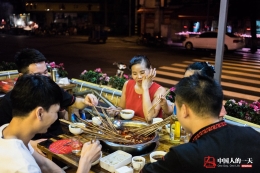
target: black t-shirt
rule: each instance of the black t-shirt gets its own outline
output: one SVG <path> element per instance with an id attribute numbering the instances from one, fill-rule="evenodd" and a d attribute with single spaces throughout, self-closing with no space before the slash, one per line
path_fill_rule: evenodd
<path id="1" fill-rule="evenodd" d="M 250 127 L 243 127 L 231 125 L 228 125 L 220 127 L 220 122 L 203 128 L 201 129 L 193 135 L 189 143 L 170 148 L 169 152 L 163 157 L 165 158 L 153 163 L 149 163 L 145 165 L 141 173 L 260 173 L 260 152 L 259 148 L 260 140 L 260 133 L 254 130 Z M 193 141 L 196 137 L 199 137 Z"/>
<path id="2" fill-rule="evenodd" d="M 12 91 L 9 91 L 0 101 L 0 126 L 2 126 L 4 124 L 10 123 L 10 122 L 12 118 L 12 106 L 10 96 Z M 57 119 L 49 128 L 46 134 L 36 134 L 34 138 L 32 139 L 48 138 L 62 134 L 62 131 L 59 120 Z M 63 89 L 61 88 L 63 99 L 60 105 L 60 108 L 63 109 L 75 103 L 75 97 L 67 92 Z"/>

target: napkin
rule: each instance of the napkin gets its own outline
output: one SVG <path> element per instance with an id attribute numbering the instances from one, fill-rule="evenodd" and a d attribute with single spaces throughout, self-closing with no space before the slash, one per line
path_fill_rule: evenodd
<path id="1" fill-rule="evenodd" d="M 63 78 L 59 78 L 59 80 L 58 84 L 63 84 L 64 85 L 69 84 L 69 81 L 67 77 Z"/>

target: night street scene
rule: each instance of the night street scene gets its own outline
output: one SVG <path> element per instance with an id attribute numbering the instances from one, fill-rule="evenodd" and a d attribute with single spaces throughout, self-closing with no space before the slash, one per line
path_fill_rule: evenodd
<path id="1" fill-rule="evenodd" d="M 83 168 L 89 172 L 152 172 L 158 172 L 159 167 L 163 167 L 164 172 L 175 170 L 185 170 L 179 166 L 165 167 L 169 158 L 179 163 L 176 154 L 171 156 L 169 148 L 194 143 L 202 137 L 195 135 L 207 127 L 196 125 L 197 131 L 193 131 L 195 122 L 181 116 L 185 113 L 189 114 L 195 107 L 201 112 L 191 113 L 195 116 L 205 110 L 210 111 L 208 107 L 203 109 L 204 103 L 218 108 L 216 101 L 209 96 L 214 87 L 218 88 L 219 85 L 213 86 L 195 100 L 195 95 L 207 84 L 186 93 L 193 93 L 187 102 L 177 94 L 183 94 L 177 86 L 185 85 L 179 81 L 199 79 L 190 77 L 198 75 L 220 84 L 223 92 L 222 106 L 217 120 L 206 125 L 213 129 L 228 125 L 251 127 L 256 131 L 260 131 L 260 1 L 256 0 L 27 0 L 0 0 L 0 127 L 8 123 L 14 126 L 10 96 L 20 74 L 31 74 L 48 76 L 62 88 L 63 101 L 58 112 L 58 119 L 50 123 L 52 120 L 43 122 L 51 125 L 46 134 L 40 130 L 32 129 L 36 136 L 29 138 L 34 141 L 24 147 L 29 151 L 34 150 L 40 158 L 49 163 L 49 159 L 59 166 L 48 170 L 61 169 L 69 173 L 82 171 L 82 162 L 89 166 Z M 260 166 L 255 166 L 260 159 L 255 150 L 245 150 L 246 154 L 215 155 L 208 152 L 213 146 L 206 151 L 201 163 L 192 169 L 204 172 L 211 168 L 225 172 L 225 166 L 228 172 L 243 172 L 243 166 L 253 171 Z M 21 59 L 24 66 L 21 73 L 15 57 L 25 49 L 33 51 L 25 55 L 32 58 L 29 64 Z M 106 160 L 116 152 L 120 152 L 113 155 L 132 155 L 124 162 L 118 162 L 119 167 L 109 165 Z M 243 132 L 244 140 L 252 142 L 252 149 L 256 142 L 260 140 L 259 133 L 255 134 L 251 130 Z M 82 144 L 89 141 L 93 147 L 91 160 L 81 161 L 80 152 L 85 153 L 84 157 L 91 157 L 86 153 L 92 151 Z M 160 151 L 166 162 L 153 164 L 155 151 Z M 80 144 L 79 153 L 74 151 L 72 145 L 75 135 Z M 5 130 L 0 128 L 0 149 L 4 143 Z M 50 132 L 55 123 L 63 133 Z M 99 152 L 99 140 L 103 150 L 94 159 L 94 152 Z M 156 84 L 162 87 L 152 92 L 151 87 Z M 36 166 L 44 172 L 34 155 L 30 154 L 36 161 Z M 39 61 L 33 59 L 42 55 L 47 59 Z M 139 168 L 136 168 L 135 158 L 141 162 Z M 217 88 L 211 97 L 219 97 Z M 234 141 L 227 139 L 227 144 L 234 145 Z M 129 90 L 131 81 L 133 81 L 133 92 Z M 141 143 L 137 142 L 136 136 L 141 136 Z M 10 169 L 6 167 L 0 168 L 0 172 Z M 138 132 L 128 127 L 141 128 Z M 133 63 L 134 56 L 141 61 Z M 44 138 L 49 140 L 41 142 L 36 140 Z M 36 71 L 29 66 L 36 64 Z M 229 138 L 216 133 L 217 137 Z M 134 142 L 129 143 L 128 134 Z M 216 147 L 225 147 L 217 142 Z M 5 155 L 4 150 L 0 150 L 0 155 Z M 134 105 L 139 105 L 141 112 L 137 109 Z M 0 161 L 5 160 L 4 156 L 0 156 Z M 24 118 L 16 116 L 17 121 Z M 152 124 L 158 120 L 158 126 Z M 145 95 L 146 84 L 149 86 Z M 235 157 L 237 162 L 230 162 Z M 185 106 L 186 113 L 180 103 Z M 193 159 L 203 156 L 200 154 Z M 251 138 L 257 138 L 254 142 Z M 6 114 L 11 117 L 5 118 Z M 42 66 L 43 71 L 39 71 Z"/>

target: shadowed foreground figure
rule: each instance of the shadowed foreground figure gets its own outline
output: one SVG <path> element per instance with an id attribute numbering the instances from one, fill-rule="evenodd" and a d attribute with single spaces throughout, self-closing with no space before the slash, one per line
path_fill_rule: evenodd
<path id="1" fill-rule="evenodd" d="M 193 134 L 189 142 L 169 149 L 171 150 L 165 155 L 163 159 L 153 163 L 146 164 L 141 172 L 144 173 L 208 173 L 212 172 L 217 173 L 221 173 L 225 172 L 232 173 L 247 173 L 245 172 L 256 173 L 260 171 L 260 152 L 259 148 L 260 140 L 260 133 L 249 127 L 243 127 L 230 125 L 226 124 L 223 120 L 219 120 L 219 116 L 222 106 L 223 95 L 221 86 L 212 79 L 206 76 L 202 76 L 198 74 L 191 75 L 193 76 L 183 78 L 176 86 L 175 94 L 176 94 L 175 102 L 177 110 L 177 118 L 187 133 Z"/>
<path id="2" fill-rule="evenodd" d="M 13 108 L 12 112 L 13 116 L 11 123 L 0 126 L 0 172 L 17 173 L 38 173 L 42 172 L 51 173 L 58 173 L 65 172 L 53 162 L 45 157 L 34 151 L 34 150 L 29 142 L 36 133 L 45 133 L 51 124 L 57 120 L 60 107 L 60 103 L 62 100 L 62 93 L 60 87 L 48 77 L 39 75 L 24 75 L 19 77 L 10 96 Z M 100 154 L 101 146 L 98 140 L 92 144 L 85 143 L 81 152 L 81 156 L 77 173 L 85 172 L 89 172 L 92 163 Z"/>

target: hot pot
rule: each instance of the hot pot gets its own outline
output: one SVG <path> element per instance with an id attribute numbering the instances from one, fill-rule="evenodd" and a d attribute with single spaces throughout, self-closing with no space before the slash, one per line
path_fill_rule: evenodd
<path id="1" fill-rule="evenodd" d="M 105 141 L 101 141 L 102 149 L 105 152 L 111 153 L 118 150 L 121 150 L 131 154 L 132 156 L 143 155 L 149 154 L 157 148 L 159 144 L 159 136 L 158 132 L 155 132 L 154 136 L 150 141 L 140 144 L 131 145 L 119 144 L 112 142 L 104 140 Z M 121 126 L 126 127 L 139 127 L 148 126 L 148 124 L 144 122 L 138 121 L 125 120 L 121 120 Z"/>

